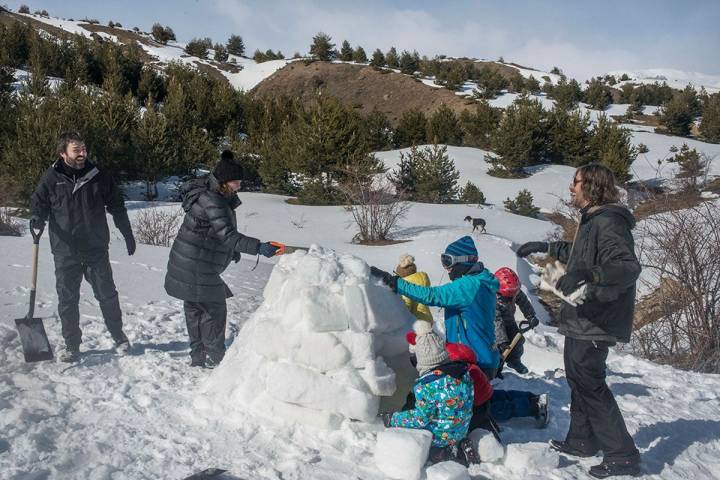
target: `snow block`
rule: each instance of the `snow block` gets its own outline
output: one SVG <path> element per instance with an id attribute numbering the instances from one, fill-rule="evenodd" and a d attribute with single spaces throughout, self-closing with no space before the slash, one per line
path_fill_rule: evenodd
<path id="1" fill-rule="evenodd" d="M 370 421 L 374 420 L 378 412 L 379 404 L 379 399 L 371 394 L 354 389 L 338 383 L 330 377 L 295 364 L 285 363 L 272 363 L 267 370 L 267 382 L 268 393 L 276 399 L 314 409 L 337 413 L 352 419 Z"/>
<path id="2" fill-rule="evenodd" d="M 364 368 L 368 361 L 373 361 L 376 357 L 376 349 L 374 336 L 369 333 L 365 333 L 348 330 L 349 331 L 337 332 L 333 333 L 349 352 L 351 357 L 350 361 L 353 367 L 358 368 Z"/>
<path id="3" fill-rule="evenodd" d="M 480 428 L 477 428 L 470 432 L 469 438 L 473 446 L 478 453 L 482 462 L 489 463 L 500 463 L 504 456 L 504 447 L 494 436 L 491 432 Z"/>
<path id="4" fill-rule="evenodd" d="M 376 465 L 381 472 L 390 478 L 401 480 L 417 480 L 421 478 L 422 470 L 427 460 L 432 440 L 432 434 L 426 430 L 398 428 L 390 428 L 378 433 L 375 454 Z"/>
<path id="5" fill-rule="evenodd" d="M 505 460 L 505 466 L 517 472 L 521 472 L 530 468 L 534 471 L 548 472 L 558 467 L 559 463 L 559 453 L 550 449 L 548 445 L 544 443 L 533 442 L 524 444 L 511 444 L 507 446 L 507 454 Z"/>
<path id="6" fill-rule="evenodd" d="M 387 366 L 383 358 L 379 357 L 376 360 L 367 362 L 365 368 L 359 372 L 365 382 L 369 387 L 372 394 L 380 396 L 390 396 L 394 394 L 396 390 L 396 375 L 394 371 Z"/>
<path id="7" fill-rule="evenodd" d="M 431 466 L 426 469 L 426 480 L 470 480 L 470 476 L 467 468 L 457 462 L 449 461 L 441 462 Z"/>

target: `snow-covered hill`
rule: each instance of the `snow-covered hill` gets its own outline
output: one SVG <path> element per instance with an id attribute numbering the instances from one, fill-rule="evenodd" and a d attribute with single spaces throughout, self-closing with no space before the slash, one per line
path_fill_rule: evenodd
<path id="1" fill-rule="evenodd" d="M 613 76 L 619 80 L 623 75 L 627 75 L 629 79 L 618 83 L 614 87 L 619 88 L 626 83 L 640 84 L 667 83 L 670 87 L 682 90 L 689 84 L 697 89 L 704 87 L 709 94 L 720 92 L 720 75 L 712 75 L 696 72 L 688 72 L 676 69 L 666 68 L 656 68 L 654 69 L 632 70 L 619 70 L 608 72 L 607 75 Z"/>

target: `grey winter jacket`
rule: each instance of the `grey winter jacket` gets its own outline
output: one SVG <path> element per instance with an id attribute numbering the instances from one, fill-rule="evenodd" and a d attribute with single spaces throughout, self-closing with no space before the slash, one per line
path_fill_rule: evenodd
<path id="1" fill-rule="evenodd" d="M 76 180 L 63 173 L 61 165 L 62 160 L 58 160 L 43 174 L 31 198 L 31 209 L 32 215 L 49 222 L 49 234 L 52 253 L 57 256 L 71 256 L 92 257 L 104 254 L 108 250 L 109 238 L 109 230 L 106 217 L 106 211 L 112 215 L 115 225 L 125 237 L 133 234 L 122 195 L 111 177 L 86 160 L 86 173 Z"/>
<path id="2" fill-rule="evenodd" d="M 529 300 L 522 290 L 520 290 L 514 300 L 509 302 L 504 302 L 499 296 L 496 306 L 495 329 L 496 344 L 501 345 L 505 343 L 510 343 L 515 336 L 520 331 L 515 319 L 516 304 L 519 307 L 526 320 L 535 317 L 536 313 Z"/>
<path id="3" fill-rule="evenodd" d="M 636 291 L 636 284 L 641 268 L 634 251 L 634 241 L 631 231 L 636 221 L 628 209 L 618 204 L 608 204 L 591 208 L 582 214 L 578 231 L 573 244 L 566 242 L 553 242 L 549 244 L 548 254 L 566 265 L 567 272 L 579 269 L 589 269 L 593 276 L 587 291 L 587 298 L 583 304 L 574 307 L 564 302 L 560 310 L 559 332 L 568 337 L 584 340 L 598 340 L 612 342 L 628 342 L 631 334 Z"/>
<path id="4" fill-rule="evenodd" d="M 165 289 L 169 295 L 183 300 L 197 302 L 224 302 L 232 293 L 220 276 L 234 258 L 239 258 L 240 253 L 257 255 L 260 240 L 238 233 L 234 209 L 242 203 L 235 194 L 230 199 L 218 192 L 219 184 L 213 175 L 204 178 L 188 182 L 180 189 L 183 199 L 182 208 L 186 213 L 181 227 L 171 249 L 165 280 Z"/>

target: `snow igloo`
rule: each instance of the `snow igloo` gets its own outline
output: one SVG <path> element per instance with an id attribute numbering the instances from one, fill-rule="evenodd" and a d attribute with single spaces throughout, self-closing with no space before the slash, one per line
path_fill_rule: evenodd
<path id="1" fill-rule="evenodd" d="M 300 251 L 280 257 L 264 290 L 262 304 L 243 325 L 220 366 L 216 368 L 203 387 L 204 401 L 225 415 L 245 412 L 336 430 L 346 419 L 373 422 L 379 412 L 400 408 L 412 383 L 415 372 L 409 362 L 405 334 L 412 329 L 413 318 L 400 298 L 370 275 L 369 267 L 362 259 L 313 246 L 308 252 Z"/>

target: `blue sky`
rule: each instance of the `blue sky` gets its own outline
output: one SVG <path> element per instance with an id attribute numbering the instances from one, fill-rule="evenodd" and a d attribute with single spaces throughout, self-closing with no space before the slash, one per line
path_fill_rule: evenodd
<path id="1" fill-rule="evenodd" d="M 375 48 L 417 49 L 420 54 L 431 57 L 437 54 L 494 59 L 499 57 L 535 68 L 549 69 L 556 64 L 570 75 L 580 79 L 618 69 L 670 68 L 718 75 L 720 71 L 720 0 L 700 0 L 695 2 L 634 0 L 616 1 L 551 0 L 459 1 L 378 1 L 206 0 L 146 1 L 132 0 L 98 2 L 87 0 L 3 0 L 13 10 L 26 3 L 32 9 L 46 9 L 53 16 L 78 19 L 87 16 L 102 21 L 115 20 L 127 27 L 137 26 L 148 31 L 154 22 L 172 26 L 180 42 L 207 36 L 222 43 L 233 33 L 242 35 L 250 55 L 256 48 L 280 50 L 287 55 L 307 52 L 312 36 L 319 31 L 327 32 L 338 45 L 346 38 L 354 46 L 360 44 L 369 55 Z"/>

